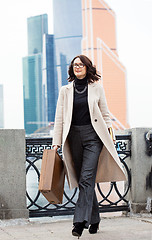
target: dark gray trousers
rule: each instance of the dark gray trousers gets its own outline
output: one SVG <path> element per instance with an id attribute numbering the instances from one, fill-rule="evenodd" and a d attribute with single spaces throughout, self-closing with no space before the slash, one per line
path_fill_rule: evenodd
<path id="1" fill-rule="evenodd" d="M 99 209 L 98 203 L 95 191 L 95 182 L 98 162 L 99 156 L 103 146 L 102 142 L 96 133 L 91 124 L 87 125 L 77 126 L 72 125 L 69 132 L 68 139 L 74 165 L 76 173 L 79 186 L 79 194 L 75 209 L 73 223 L 80 222 L 86 222 L 85 227 L 87 227 L 91 224 L 95 223 L 100 222 Z"/>

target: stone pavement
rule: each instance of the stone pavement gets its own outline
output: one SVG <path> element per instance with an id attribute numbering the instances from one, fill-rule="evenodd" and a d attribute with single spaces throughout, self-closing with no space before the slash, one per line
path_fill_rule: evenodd
<path id="1" fill-rule="evenodd" d="M 55 220 L 52 218 L 45 220 L 45 219 L 40 218 L 36 220 L 36 219 L 25 220 L 21 219 L 11 220 L 4 220 L 0 221 L 0 240 L 59 240 L 75 240 L 78 238 L 71 235 L 72 223 L 72 219 Z M 135 216 L 129 217 L 119 217 L 101 218 L 100 229 L 98 233 L 94 235 L 89 234 L 88 230 L 85 229 L 81 238 L 81 240 L 139 240 L 152 240 L 152 216 L 144 217 Z"/>

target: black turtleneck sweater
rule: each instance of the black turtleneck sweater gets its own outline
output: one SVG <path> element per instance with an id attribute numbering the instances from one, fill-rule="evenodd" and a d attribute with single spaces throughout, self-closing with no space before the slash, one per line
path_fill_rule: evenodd
<path id="1" fill-rule="evenodd" d="M 74 89 L 74 93 L 73 110 L 72 121 L 72 125 L 77 125 L 79 126 L 91 124 L 90 113 L 89 114 L 88 99 L 88 86 L 86 90 L 86 91 L 80 94 L 75 91 L 75 87 Z M 75 86 L 78 91 L 83 91 L 83 90 L 88 83 L 87 84 L 87 79 L 86 77 L 82 79 L 75 79 Z"/>

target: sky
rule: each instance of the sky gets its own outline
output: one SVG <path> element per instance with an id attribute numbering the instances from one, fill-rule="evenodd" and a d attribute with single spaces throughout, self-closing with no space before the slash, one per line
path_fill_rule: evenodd
<path id="1" fill-rule="evenodd" d="M 152 94 L 152 62 L 151 58 L 152 54 L 152 29 L 151 25 L 152 21 L 152 0 L 106 0 L 106 2 L 114 11 L 116 15 L 116 24 L 117 46 L 118 54 L 120 60 L 126 68 L 127 74 L 126 80 L 127 102 L 127 109 L 128 121 L 131 128 L 138 127 L 152 127 L 152 102 L 151 98 Z M 1 35 L 0 40 L 0 84 L 3 84 L 4 88 L 4 127 L 9 129 L 13 128 L 20 129 L 24 128 L 23 97 L 22 63 L 22 57 L 27 56 L 27 18 L 33 16 L 46 13 L 48 14 L 49 26 L 49 34 L 53 33 L 52 10 L 52 0 L 28 0 L 24 1 L 18 0 L 6 0 L 1 4 L 0 13 L 0 31 Z"/>

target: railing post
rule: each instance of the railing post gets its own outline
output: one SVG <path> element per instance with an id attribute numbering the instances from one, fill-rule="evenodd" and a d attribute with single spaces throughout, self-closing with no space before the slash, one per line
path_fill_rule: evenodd
<path id="1" fill-rule="evenodd" d="M 0 129 L 0 219 L 23 218 L 28 218 L 29 215 L 26 204 L 26 183 L 25 148 L 25 134 L 24 130 Z"/>
<path id="2" fill-rule="evenodd" d="M 131 209 L 132 212 L 135 213 L 147 212 L 147 204 L 149 199 L 151 199 L 152 201 L 152 187 L 149 182 L 149 184 L 148 185 L 147 179 L 151 177 L 152 161 L 152 156 L 148 156 L 146 152 L 146 142 L 145 137 L 146 133 L 151 129 L 148 128 L 133 128 L 128 130 L 129 133 L 131 133 L 131 160 L 129 166 L 130 164 L 131 170 L 131 175 L 132 179 L 130 195 Z M 152 181 L 152 177 L 150 180 Z"/>

